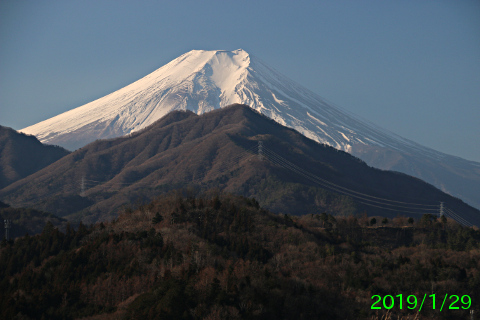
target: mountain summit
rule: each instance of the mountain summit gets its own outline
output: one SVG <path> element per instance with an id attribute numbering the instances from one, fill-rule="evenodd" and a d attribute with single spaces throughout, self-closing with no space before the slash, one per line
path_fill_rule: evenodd
<path id="1" fill-rule="evenodd" d="M 239 48 L 233 51 L 214 51 L 194 50 L 186 53 L 141 79 L 104 97 L 21 130 L 22 132 L 35 135 L 44 143 L 55 144 L 74 150 L 96 140 L 118 137 L 143 129 L 173 110 L 189 110 L 200 114 L 235 103 L 245 104 L 283 125 L 293 128 L 307 137 L 353 154 L 365 160 L 369 164 L 384 169 L 400 171 L 428 181 L 444 191 L 461 198 L 480 209 L 480 164 L 444 154 L 403 138 L 336 107 L 326 101 L 318 95 L 282 75 L 259 59 Z"/>
<path id="2" fill-rule="evenodd" d="M 69 149 L 76 149 L 98 139 L 113 138 L 131 133 L 146 127 L 173 110 L 190 110 L 199 114 L 237 103 L 245 104 L 284 125 L 293 128 L 308 137 L 342 150 L 349 151 L 353 144 L 376 144 L 382 146 L 390 145 L 401 149 L 405 144 L 414 145 L 412 142 L 386 134 L 372 125 L 357 120 L 352 116 L 327 103 L 319 96 L 290 80 L 242 49 L 231 51 L 213 51 L 193 50 L 181 56 L 143 78 L 113 93 L 82 106 L 21 130 L 22 132 L 35 135 L 44 143 L 57 144 Z"/>

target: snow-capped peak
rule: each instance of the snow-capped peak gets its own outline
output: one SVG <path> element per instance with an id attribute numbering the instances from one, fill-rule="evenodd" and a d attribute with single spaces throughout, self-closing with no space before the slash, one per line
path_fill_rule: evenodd
<path id="1" fill-rule="evenodd" d="M 248 105 L 283 125 L 293 128 L 312 139 L 359 156 L 382 168 L 399 170 L 427 180 L 443 190 L 452 190 L 457 196 L 463 195 L 471 201 L 478 201 L 478 192 L 464 192 L 464 185 L 478 186 L 470 181 L 478 181 L 478 164 L 446 155 L 398 136 L 347 112 L 327 102 L 318 95 L 284 76 L 257 58 L 239 49 L 232 51 L 212 51 L 194 50 L 186 53 L 141 79 L 104 97 L 29 127 L 20 131 L 37 136 L 44 143 L 55 144 L 74 150 L 95 140 L 122 136 L 146 127 L 173 110 L 190 110 L 198 114 L 237 103 Z M 404 156 L 403 164 L 395 165 Z M 411 164 L 420 158 L 418 166 Z M 376 151 L 380 157 L 376 162 Z M 429 171 L 432 166 L 435 175 Z"/>
<path id="2" fill-rule="evenodd" d="M 44 143 L 57 144 L 70 149 L 75 149 L 97 139 L 118 137 L 141 129 L 151 124 L 172 110 L 189 109 L 199 114 L 237 102 L 241 102 L 235 95 L 235 88 L 237 84 L 245 79 L 250 60 L 248 53 L 241 49 L 233 51 L 215 51 L 193 50 L 175 59 L 166 65 L 137 81 L 104 97 L 21 130 L 22 132 L 35 135 Z"/>
<path id="3" fill-rule="evenodd" d="M 392 147 L 397 150 L 419 146 L 354 117 L 325 101 L 321 97 L 287 78 L 260 60 L 241 49 L 232 51 L 217 50 L 213 51 L 193 50 L 184 54 L 139 80 L 104 97 L 29 127 L 22 129 L 22 132 L 35 135 L 44 143 L 57 144 L 73 150 L 97 139 L 113 138 L 137 131 L 151 124 L 173 110 L 190 110 L 199 114 L 235 103 L 246 104 L 282 124 L 293 128 L 310 138 L 348 152 L 354 144 L 372 144 Z"/>

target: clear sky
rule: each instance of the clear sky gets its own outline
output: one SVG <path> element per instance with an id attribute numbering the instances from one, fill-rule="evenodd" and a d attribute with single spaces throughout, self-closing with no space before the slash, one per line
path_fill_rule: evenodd
<path id="1" fill-rule="evenodd" d="M 216 50 L 233 50 L 241 48 L 258 57 L 280 72 L 337 105 L 411 140 L 444 152 L 480 162 L 480 0 L 384 0 L 290 1 L 268 0 L 246 1 L 123 1 L 81 0 L 36 1 L 0 0 L 0 125 L 20 129 L 97 99 L 146 75 L 184 53 L 193 49 Z"/>

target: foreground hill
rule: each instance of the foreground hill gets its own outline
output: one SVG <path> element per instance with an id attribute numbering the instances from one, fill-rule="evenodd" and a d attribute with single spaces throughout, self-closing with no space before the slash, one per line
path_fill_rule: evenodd
<path id="1" fill-rule="evenodd" d="M 48 223 L 51 223 L 52 225 L 61 229 L 65 229 L 67 224 L 67 220 L 55 216 L 49 213 L 44 212 L 28 208 L 14 208 L 0 202 L 0 239 L 5 239 L 5 230 L 3 227 L 3 223 L 6 218 L 11 221 L 10 235 L 9 233 L 10 239 L 14 239 L 20 237 L 27 235 L 25 234 L 34 235 L 40 233 Z"/>
<path id="2" fill-rule="evenodd" d="M 37 171 L 56 161 L 69 153 L 68 151 L 60 147 L 42 144 L 37 138 L 20 133 L 10 128 L 6 127 L 0 126 L 0 189 Z"/>
<path id="3" fill-rule="evenodd" d="M 64 234 L 48 224 L 40 235 L 18 239 L 15 243 L 1 243 L 0 252 L 0 319 L 11 319 L 190 319 L 388 319 L 442 319 L 465 319 L 471 310 L 480 309 L 480 272 L 480 232 L 460 226 L 449 220 L 438 221 L 427 216 L 411 224 L 400 218 L 378 227 L 370 226 L 371 217 L 353 218 L 337 218 L 323 213 L 299 217 L 276 215 L 261 208 L 255 200 L 211 192 L 198 196 L 191 193 L 172 192 L 133 210 L 127 210 L 114 221 L 87 228 L 81 224 L 76 232 L 68 227 Z M 397 300 L 393 309 L 371 310 L 377 296 L 395 295 L 404 293 L 403 308 Z M 446 295 L 459 295 L 463 300 L 455 302 L 455 298 L 449 298 L 446 303 L 459 309 L 439 311 L 440 301 Z M 430 296 L 420 305 L 423 295 L 437 295 L 436 308 Z M 416 296 L 417 303 L 411 296 L 408 304 L 407 295 Z"/>
<path id="4" fill-rule="evenodd" d="M 403 174 L 374 169 L 348 154 L 309 139 L 295 131 L 280 125 L 246 106 L 235 105 L 198 116 L 191 112 L 172 112 L 151 126 L 137 133 L 121 138 L 97 141 L 68 155 L 50 166 L 0 191 L 1 198 L 6 202 L 20 206 L 32 206 L 58 215 L 91 222 L 115 218 L 118 208 L 123 205 L 152 198 L 160 192 L 183 186 L 190 186 L 197 189 L 217 188 L 257 199 L 261 204 L 274 211 L 298 215 L 327 211 L 336 215 L 360 213 L 366 210 L 369 214 L 419 216 L 425 213 L 437 214 L 440 202 L 445 202 L 448 208 L 469 222 L 480 225 L 479 211 L 446 194 L 426 183 Z M 260 140 L 263 146 L 258 149 Z"/>

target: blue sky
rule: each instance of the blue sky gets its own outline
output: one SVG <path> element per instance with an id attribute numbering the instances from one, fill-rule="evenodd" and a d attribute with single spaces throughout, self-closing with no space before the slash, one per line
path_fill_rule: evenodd
<path id="1" fill-rule="evenodd" d="M 480 162 L 480 0 L 469 0 L 335 1 L 104 1 L 35 1 L 1 0 L 0 5 L 0 124 L 18 129 L 28 126 L 101 97 L 142 77 L 191 49 L 218 50 L 232 50 L 241 48 L 258 57 L 282 73 L 337 105 L 396 133 L 437 150 Z"/>

